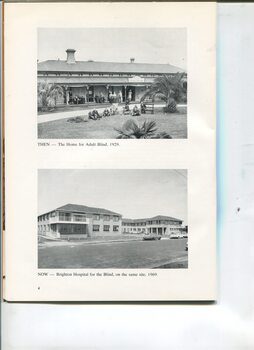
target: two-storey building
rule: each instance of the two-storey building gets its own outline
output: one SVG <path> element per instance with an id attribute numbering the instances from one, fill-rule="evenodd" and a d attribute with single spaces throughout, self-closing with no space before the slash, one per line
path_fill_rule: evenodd
<path id="1" fill-rule="evenodd" d="M 121 235 L 121 226 L 122 216 L 115 212 L 105 209 L 73 204 L 68 204 L 38 216 L 38 234 L 44 236 L 55 238 L 68 239 L 73 239 L 78 238 L 80 239 L 94 236 Z"/>
<path id="2" fill-rule="evenodd" d="M 173 233 L 177 233 L 181 232 L 182 228 L 182 220 L 167 216 L 159 215 L 151 218 L 139 219 L 122 219 L 122 233 L 139 234 L 144 234 L 149 233 L 164 236 L 169 236 Z"/>
<path id="3" fill-rule="evenodd" d="M 37 63 L 37 79 L 38 83 L 46 82 L 50 84 L 56 84 L 61 86 L 64 92 L 63 96 L 57 100 L 57 104 L 68 104 L 98 102 L 107 102 L 110 98 L 110 96 L 114 96 L 116 102 L 125 102 L 127 98 L 129 101 L 140 101 L 140 99 L 153 82 L 155 78 L 166 74 L 172 76 L 180 72 L 185 72 L 183 69 L 169 64 L 147 63 L 135 63 L 135 59 L 131 58 L 129 63 L 88 61 L 75 61 L 75 49 L 66 49 L 67 60 L 48 60 Z M 185 87 L 187 89 L 187 73 L 184 81 Z"/>
<path id="4" fill-rule="evenodd" d="M 111 211 L 106 209 L 73 204 L 68 204 L 38 216 L 38 234 L 47 237 L 63 239 L 84 239 L 95 236 L 108 236 L 126 234 L 144 234 L 149 233 L 164 236 L 169 236 L 173 233 L 180 233 L 183 229 L 182 220 L 167 216 L 163 216 L 159 215 L 151 218 L 139 219 L 130 219 L 122 218 L 121 214 Z"/>

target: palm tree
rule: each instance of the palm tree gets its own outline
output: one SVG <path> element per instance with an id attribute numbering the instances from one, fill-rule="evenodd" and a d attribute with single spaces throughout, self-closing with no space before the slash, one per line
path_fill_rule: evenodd
<path id="1" fill-rule="evenodd" d="M 114 128 L 120 134 L 116 137 L 119 139 L 149 139 L 162 138 L 166 138 L 171 139 L 172 137 L 168 134 L 165 132 L 160 133 L 156 133 L 157 130 L 155 121 L 144 121 L 141 126 L 133 120 L 129 118 L 123 125 L 121 129 Z"/>
<path id="2" fill-rule="evenodd" d="M 52 108 L 56 106 L 56 102 L 59 97 L 63 96 L 64 92 L 62 87 L 60 85 L 54 84 L 50 84 L 46 82 L 41 82 L 43 83 L 39 83 L 37 88 L 38 104 L 39 105 L 44 109 Z"/>
<path id="3" fill-rule="evenodd" d="M 166 104 L 165 111 L 172 113 L 177 111 L 176 104 L 176 99 L 184 93 L 183 82 L 183 78 L 186 73 L 178 73 L 174 76 L 168 75 L 164 75 L 156 78 L 150 88 L 146 91 L 141 100 L 143 101 L 146 97 L 154 98 L 156 96 L 160 97 Z"/>

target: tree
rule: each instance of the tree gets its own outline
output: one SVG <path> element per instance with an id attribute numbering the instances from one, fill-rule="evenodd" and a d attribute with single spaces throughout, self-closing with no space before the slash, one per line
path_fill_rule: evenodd
<path id="1" fill-rule="evenodd" d="M 56 102 L 58 98 L 63 96 L 64 94 L 63 88 L 59 85 L 55 84 L 50 84 L 46 82 L 42 82 L 40 83 L 39 83 L 37 88 L 38 106 L 39 106 L 44 110 L 48 110 L 49 108 L 53 108 L 56 106 Z"/>
<path id="2" fill-rule="evenodd" d="M 168 75 L 164 75 L 156 78 L 150 88 L 146 91 L 141 100 L 143 100 L 148 97 L 153 98 L 157 96 L 167 103 L 166 104 L 165 111 L 168 112 L 173 113 L 177 111 L 177 107 L 176 103 L 179 99 L 181 95 L 185 93 L 183 85 L 183 78 L 186 73 L 178 73 L 174 76 Z"/>
<path id="3" fill-rule="evenodd" d="M 144 121 L 140 127 L 134 120 L 130 119 L 123 124 L 123 125 L 121 129 L 114 128 L 120 134 L 116 137 L 119 139 L 149 139 L 164 138 L 171 139 L 172 137 L 168 134 L 166 132 L 156 133 L 157 130 L 155 121 Z"/>

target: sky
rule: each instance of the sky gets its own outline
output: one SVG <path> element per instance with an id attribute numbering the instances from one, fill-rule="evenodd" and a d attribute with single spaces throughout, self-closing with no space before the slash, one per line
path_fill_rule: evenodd
<path id="1" fill-rule="evenodd" d="M 159 215 L 171 216 L 183 220 L 187 226 L 187 170 L 152 169 L 138 170 L 128 169 L 121 170 L 101 169 L 91 170 L 49 169 L 40 169 L 38 172 L 38 215 L 42 214 L 69 203 L 74 204 L 79 204 L 94 207 L 104 208 L 121 214 L 126 218 L 144 218 Z"/>
<path id="2" fill-rule="evenodd" d="M 116 62 L 129 62 L 131 57 L 134 57 L 136 63 L 168 63 L 186 69 L 187 37 L 185 28 L 68 28 L 40 28 L 38 31 L 38 57 L 39 61 L 49 60 L 50 59 L 55 60 L 59 59 L 66 60 L 66 48 L 76 49 L 76 61 L 88 60 Z"/>

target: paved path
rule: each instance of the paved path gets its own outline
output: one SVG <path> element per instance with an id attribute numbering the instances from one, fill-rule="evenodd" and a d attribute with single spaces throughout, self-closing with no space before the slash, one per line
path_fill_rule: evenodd
<path id="1" fill-rule="evenodd" d="M 77 110 L 62 112 L 52 113 L 40 115 L 38 115 L 38 124 L 51 121 L 69 118 L 80 116 L 85 117 L 83 116 L 87 117 L 90 110 L 96 109 L 101 113 L 107 107 L 100 107 L 92 106 L 94 107 L 83 109 L 85 110 Z M 161 104 L 155 104 L 155 107 L 163 107 L 163 105 Z M 121 112 L 122 106 L 122 105 L 118 107 L 120 110 Z M 185 105 L 177 105 L 180 107 L 187 106 Z M 133 106 L 135 105 L 134 103 Z"/>
<path id="2" fill-rule="evenodd" d="M 103 240 L 104 239 L 98 240 L 78 240 L 74 241 L 60 240 L 61 239 L 55 240 L 46 240 L 42 242 L 39 243 L 40 248 L 50 247 L 57 246 L 65 246 L 84 245 L 89 245 L 102 244 L 121 243 L 125 243 L 131 241 L 141 241 L 143 237 L 144 236 L 139 237 L 135 236 L 130 238 L 115 239 Z"/>
<path id="3" fill-rule="evenodd" d="M 45 114 L 41 115 L 38 116 L 38 124 L 51 121 L 58 120 L 62 119 L 75 117 L 80 116 L 88 116 L 89 111 L 94 109 L 94 106 L 93 108 L 81 110 L 77 110 L 62 112 Z M 106 108 L 104 107 L 100 108 L 95 108 L 100 112 L 101 112 Z"/>

